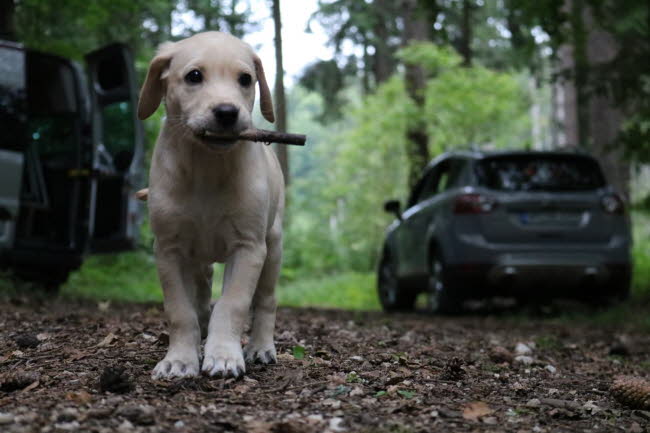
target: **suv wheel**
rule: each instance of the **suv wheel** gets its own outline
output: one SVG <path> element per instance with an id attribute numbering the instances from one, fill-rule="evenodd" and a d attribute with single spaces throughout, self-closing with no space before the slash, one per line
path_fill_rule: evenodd
<path id="1" fill-rule="evenodd" d="M 407 289 L 401 284 L 399 279 L 396 274 L 396 265 L 388 253 L 384 253 L 378 269 L 378 293 L 383 309 L 387 312 L 401 311 L 413 309 L 417 293 Z"/>
<path id="2" fill-rule="evenodd" d="M 454 292 L 454 287 L 450 278 L 445 273 L 445 266 L 439 254 L 434 252 L 431 256 L 429 268 L 428 291 L 427 295 L 429 309 L 434 312 L 441 313 L 457 313 L 461 311 L 463 301 L 459 294 Z"/>

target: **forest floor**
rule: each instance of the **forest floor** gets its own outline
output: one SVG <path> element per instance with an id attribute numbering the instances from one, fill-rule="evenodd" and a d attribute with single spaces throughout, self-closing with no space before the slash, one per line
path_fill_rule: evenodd
<path id="1" fill-rule="evenodd" d="M 614 327 L 499 314 L 441 317 L 419 314 L 382 314 L 310 309 L 279 309 L 276 335 L 279 363 L 269 366 L 249 365 L 246 376 L 240 380 L 203 377 L 178 381 L 157 381 L 149 377 L 154 364 L 164 356 L 167 337 L 160 305 L 91 303 L 14 297 L 0 303 L 0 431 L 7 432 L 223 432 L 432 432 L 650 432 L 650 412 L 624 407 L 612 398 L 609 388 L 616 375 L 650 376 L 650 334 L 634 325 Z"/>

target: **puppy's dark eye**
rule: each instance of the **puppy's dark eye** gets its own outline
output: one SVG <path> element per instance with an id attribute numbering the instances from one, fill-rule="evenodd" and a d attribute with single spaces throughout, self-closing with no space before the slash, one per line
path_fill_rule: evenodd
<path id="1" fill-rule="evenodd" d="M 202 82 L 203 78 L 202 74 L 199 70 L 195 69 L 191 71 L 185 76 L 185 81 L 190 84 L 197 84 Z"/>
<path id="2" fill-rule="evenodd" d="M 252 82 L 252 78 L 250 74 L 246 73 L 243 73 L 239 75 L 238 81 L 241 86 L 246 87 L 250 86 Z"/>

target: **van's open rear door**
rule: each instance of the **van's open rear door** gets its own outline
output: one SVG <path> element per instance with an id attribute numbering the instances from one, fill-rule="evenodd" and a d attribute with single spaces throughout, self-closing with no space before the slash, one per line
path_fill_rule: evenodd
<path id="1" fill-rule="evenodd" d="M 22 185 L 24 149 L 27 131 L 26 122 L 26 95 L 25 52 L 17 45 L 0 40 L 0 256 L 2 251 L 13 247 L 15 230 L 20 206 L 20 189 Z"/>
<path id="2" fill-rule="evenodd" d="M 92 109 L 93 141 L 92 145 L 93 159 L 93 179 L 91 183 L 89 228 L 91 241 L 91 250 L 96 252 L 125 250 L 135 247 L 138 238 L 139 224 L 139 205 L 134 196 L 135 191 L 142 178 L 143 138 L 142 126 L 136 115 L 137 101 L 137 87 L 132 54 L 124 44 L 113 44 L 86 55 L 89 74 Z"/>

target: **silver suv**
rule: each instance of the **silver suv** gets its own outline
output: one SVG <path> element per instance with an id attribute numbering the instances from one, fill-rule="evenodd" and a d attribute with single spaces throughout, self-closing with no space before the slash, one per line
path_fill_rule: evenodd
<path id="1" fill-rule="evenodd" d="M 631 275 L 631 243 L 630 224 L 623 201 L 607 182 L 597 161 L 584 154 L 556 152 L 453 152 L 444 154 L 430 162 L 413 190 L 402 214 L 398 200 L 385 202 L 385 210 L 394 213 L 397 218 L 388 229 L 378 268 L 378 293 L 385 311 L 412 309 L 417 295 L 422 292 L 428 292 L 431 308 L 443 312 L 458 311 L 466 300 L 501 295 L 520 299 L 564 297 L 595 299 L 622 299 L 629 295 Z"/>

